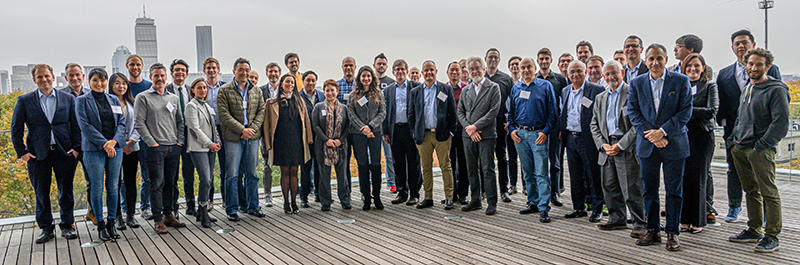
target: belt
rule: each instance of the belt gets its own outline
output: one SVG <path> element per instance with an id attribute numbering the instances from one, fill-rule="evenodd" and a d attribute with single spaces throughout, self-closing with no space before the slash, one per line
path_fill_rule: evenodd
<path id="1" fill-rule="evenodd" d="M 517 128 L 524 130 L 531 131 L 538 130 L 542 130 L 546 127 L 543 125 L 539 125 L 541 126 L 533 126 L 535 127 L 527 126 L 520 126 Z"/>
<path id="2" fill-rule="evenodd" d="M 436 129 L 425 129 L 425 132 L 436 132 Z"/>
<path id="3" fill-rule="evenodd" d="M 577 137 L 581 136 L 581 132 L 574 132 L 570 131 L 570 132 L 573 136 Z"/>
<path id="4" fill-rule="evenodd" d="M 612 140 L 622 140 L 620 139 L 624 136 L 620 136 L 612 135 L 608 137 Z"/>
<path id="5" fill-rule="evenodd" d="M 56 145 L 50 145 L 49 148 L 50 151 L 55 151 L 56 149 Z"/>
<path id="6" fill-rule="evenodd" d="M 408 126 L 408 123 L 395 123 L 395 126 Z"/>

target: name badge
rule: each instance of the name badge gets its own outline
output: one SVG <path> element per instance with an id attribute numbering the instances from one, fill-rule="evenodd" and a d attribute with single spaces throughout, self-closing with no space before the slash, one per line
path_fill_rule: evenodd
<path id="1" fill-rule="evenodd" d="M 121 106 L 111 106 L 111 109 L 114 114 L 123 114 Z"/>
<path id="2" fill-rule="evenodd" d="M 590 108 L 593 102 L 593 101 L 585 97 L 584 97 L 580 100 L 580 104 L 587 108 Z"/>
<path id="3" fill-rule="evenodd" d="M 344 94 L 343 95 L 343 100 L 348 101 L 349 99 L 350 94 L 348 93 Z"/>
<path id="4" fill-rule="evenodd" d="M 207 105 L 207 108 L 208 112 L 212 115 L 216 115 L 214 108 L 213 108 L 209 105 Z"/>
<path id="5" fill-rule="evenodd" d="M 363 107 L 368 101 L 366 98 L 367 97 L 361 97 L 357 102 L 359 105 Z"/>
<path id="6" fill-rule="evenodd" d="M 520 91 L 519 97 L 523 99 L 529 99 L 531 92 L 529 91 Z"/>
<path id="7" fill-rule="evenodd" d="M 326 110 L 322 109 L 324 110 L 321 110 L 321 114 L 322 116 L 326 116 L 327 113 Z"/>
<path id="8" fill-rule="evenodd" d="M 247 101 L 243 101 L 242 104 L 242 109 L 245 110 L 247 109 Z"/>
<path id="9" fill-rule="evenodd" d="M 171 103 L 173 102 L 167 102 L 166 107 L 166 108 L 171 114 L 174 110 L 175 109 L 173 104 Z"/>
<path id="10" fill-rule="evenodd" d="M 440 91 L 437 96 L 437 98 L 443 102 L 445 102 L 448 97 L 446 94 Z"/>

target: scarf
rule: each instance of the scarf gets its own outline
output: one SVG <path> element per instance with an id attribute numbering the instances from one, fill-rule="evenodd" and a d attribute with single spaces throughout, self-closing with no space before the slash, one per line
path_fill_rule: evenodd
<path id="1" fill-rule="evenodd" d="M 339 139 L 342 131 L 342 125 L 345 113 L 344 112 L 344 108 L 338 101 L 334 101 L 334 105 L 325 102 L 326 118 L 326 136 L 331 139 Z M 324 164 L 327 166 L 333 166 L 339 162 L 339 155 L 338 148 L 325 145 L 324 153 L 325 155 Z"/>

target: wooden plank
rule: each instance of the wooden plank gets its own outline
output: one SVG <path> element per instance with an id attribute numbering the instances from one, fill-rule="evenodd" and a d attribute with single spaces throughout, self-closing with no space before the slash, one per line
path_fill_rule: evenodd
<path id="1" fill-rule="evenodd" d="M 85 264 L 85 263 L 81 247 L 80 238 L 75 238 L 77 239 L 67 240 L 67 245 L 69 256 L 69 264 Z M 76 233 L 79 232 L 77 223 L 72 224 L 75 228 Z M 59 260 L 59 263 L 63 262 L 67 264 L 67 259 L 63 260 Z"/>
<path id="2" fill-rule="evenodd" d="M 75 223 L 76 225 L 76 229 L 79 234 L 79 246 L 93 241 L 90 234 L 89 226 L 94 226 L 91 222 L 83 221 L 79 221 Z M 100 264 L 96 252 L 95 247 L 87 247 L 85 248 L 81 247 L 85 264 L 91 265 L 95 265 Z"/>
<path id="3" fill-rule="evenodd" d="M 171 239 L 171 235 L 167 234 L 160 235 L 155 232 L 154 223 L 152 220 L 144 223 L 140 223 L 144 229 L 148 231 L 147 236 L 151 239 L 153 248 L 160 252 L 169 264 L 184 264 L 184 260 L 179 258 L 177 254 L 169 247 L 166 241 L 168 238 Z M 168 228 L 168 233 L 176 232 L 174 228 Z"/>
<path id="4" fill-rule="evenodd" d="M 23 229 L 22 240 L 20 243 L 20 251 L 17 260 L 18 263 L 23 263 L 28 264 L 33 263 L 33 259 L 31 254 L 33 249 L 34 239 L 41 231 L 41 229 L 35 228 L 30 224 L 25 224 Z"/>
<path id="5" fill-rule="evenodd" d="M 134 233 L 130 231 L 132 228 L 128 226 L 125 230 L 117 230 L 121 237 L 116 241 L 119 248 L 126 264 L 141 264 L 136 254 L 136 250 L 140 250 L 142 253 L 146 253 L 141 246 L 141 244 L 137 238 L 136 238 Z M 140 227 L 135 229 L 141 229 Z M 133 246 L 136 245 L 136 247 Z"/>
<path id="6" fill-rule="evenodd" d="M 236 263 L 242 264 L 232 256 L 213 240 L 210 240 L 208 236 L 201 232 L 200 229 L 212 230 L 209 228 L 204 228 L 194 221 L 196 219 L 191 219 L 191 221 L 186 222 L 187 228 L 181 230 L 181 234 L 193 245 L 197 248 L 198 252 L 191 254 L 196 255 L 203 256 L 204 262 L 200 262 L 204 264 L 210 263 L 213 264 L 220 264 L 227 263 L 229 264 Z M 199 257 L 195 256 L 196 260 Z"/>
<path id="7" fill-rule="evenodd" d="M 147 221 L 140 217 L 137 218 L 141 226 L 139 228 L 131 230 L 143 246 L 146 252 L 139 252 L 137 256 L 139 256 L 140 261 L 145 264 L 164 264 L 169 264 L 166 258 L 157 248 L 152 240 L 151 236 L 157 236 L 153 228 L 148 224 L 153 221 Z M 151 263 L 149 261 L 154 261 Z"/>
<path id="8" fill-rule="evenodd" d="M 22 229 L 15 229 L 9 230 L 4 232 L 12 232 L 8 243 L 7 250 L 4 255 L 3 264 L 16 264 L 20 248 L 20 245 L 22 237 Z"/>
<path id="9" fill-rule="evenodd" d="M 69 253 L 67 238 L 61 237 L 61 233 L 60 228 L 55 239 L 54 238 L 55 244 L 54 246 L 46 246 L 44 260 L 46 264 L 56 264 L 61 263 L 63 264 L 70 260 Z"/>
<path id="10" fill-rule="evenodd" d="M 230 221 L 225 218 L 218 219 L 217 225 L 227 228 L 233 228 L 237 231 L 227 234 L 233 236 L 243 244 L 263 258 L 268 262 L 274 264 L 299 264 L 299 262 L 289 255 L 281 251 L 275 251 L 274 242 L 264 242 L 261 240 L 253 240 L 249 231 L 243 227 L 246 222 L 247 214 L 239 212 L 239 215 L 242 220 L 238 222 L 234 222 Z"/>
<path id="11" fill-rule="evenodd" d="M 195 216 L 182 215 L 182 221 L 187 224 L 187 228 L 176 229 L 176 233 L 169 233 L 172 237 L 173 241 L 170 247 L 173 248 L 179 248 L 185 253 L 183 258 L 187 264 L 208 264 L 211 262 L 206 256 L 201 254 L 202 252 L 198 247 L 203 245 L 201 244 L 186 244 L 191 241 L 186 237 L 186 233 L 191 234 L 191 233 L 187 231 L 190 224 L 195 220 Z"/>
<path id="12" fill-rule="evenodd" d="M 254 261 L 247 256 L 239 252 L 238 249 L 229 243 L 227 238 L 223 238 L 214 231 L 222 228 L 213 223 L 211 228 L 203 228 L 194 224 L 187 224 L 187 226 L 191 228 L 184 232 L 188 232 L 193 234 L 195 238 L 207 246 L 211 250 L 210 253 L 202 252 L 208 259 L 213 261 L 219 259 L 223 260 L 226 264 L 236 264 L 253 263 Z M 232 252 L 239 254 L 235 256 Z"/>
<path id="13" fill-rule="evenodd" d="M 5 256 L 9 249 L 10 240 L 11 240 L 12 231 L 8 229 L 5 229 L 10 226 L 3 226 L 5 227 L 0 227 L 0 264 L 4 263 Z"/>
<path id="14" fill-rule="evenodd" d="M 212 214 L 219 220 L 214 224 L 221 229 L 234 229 L 237 231 L 216 236 L 226 238 L 233 248 L 229 249 L 230 253 L 236 255 L 235 251 L 239 251 L 248 258 L 253 260 L 257 264 L 265 263 L 276 264 L 288 263 L 288 262 L 293 260 L 280 252 L 273 254 L 273 249 L 265 250 L 262 246 L 266 242 L 255 242 L 246 237 L 240 230 L 240 225 L 227 220 L 224 210 L 224 207 L 216 207 L 212 210 Z"/>

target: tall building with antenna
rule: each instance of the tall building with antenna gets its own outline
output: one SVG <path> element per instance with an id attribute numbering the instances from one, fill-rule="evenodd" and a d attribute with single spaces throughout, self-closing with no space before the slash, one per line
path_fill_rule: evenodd
<path id="1" fill-rule="evenodd" d="M 209 57 L 213 57 L 212 36 L 212 31 L 210 25 L 206 25 L 202 26 L 196 26 L 196 48 L 197 54 L 198 72 L 202 72 L 204 60 Z"/>
<path id="2" fill-rule="evenodd" d="M 143 72 L 149 72 L 149 67 L 158 61 L 157 36 L 157 31 L 154 19 L 146 17 L 146 12 L 143 4 L 143 16 L 136 19 L 135 30 L 135 45 L 136 53 L 143 58 Z"/>

